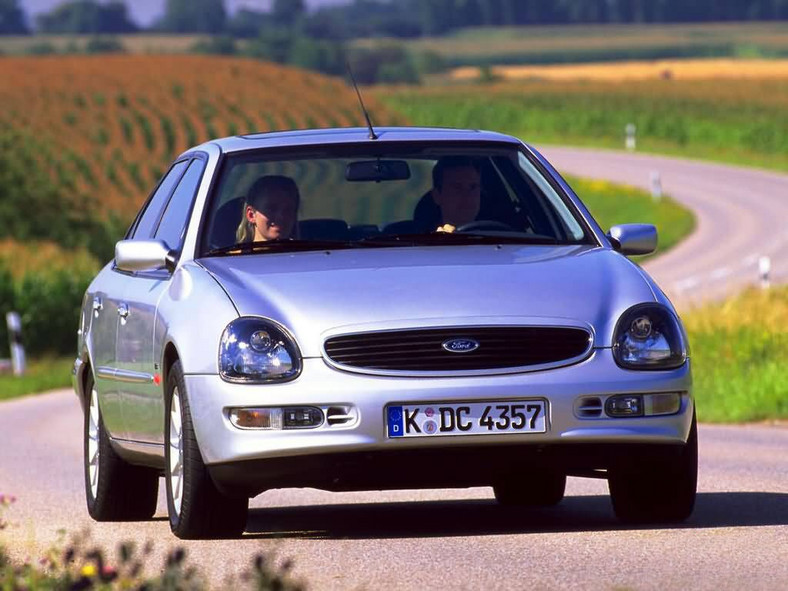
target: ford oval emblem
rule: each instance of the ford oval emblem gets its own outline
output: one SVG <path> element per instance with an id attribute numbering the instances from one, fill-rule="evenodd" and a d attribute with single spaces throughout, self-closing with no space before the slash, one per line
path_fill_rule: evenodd
<path id="1" fill-rule="evenodd" d="M 447 351 L 453 353 L 468 353 L 476 350 L 480 347 L 480 343 L 474 339 L 466 338 L 455 338 L 447 340 L 442 343 L 442 347 Z"/>

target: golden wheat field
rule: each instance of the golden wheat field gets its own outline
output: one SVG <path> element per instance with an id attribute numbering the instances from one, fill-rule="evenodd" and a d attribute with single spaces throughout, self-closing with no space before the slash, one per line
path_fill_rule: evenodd
<path id="1" fill-rule="evenodd" d="M 40 148 L 38 165 L 51 170 L 53 176 L 66 175 L 75 179 L 76 199 L 90 195 L 98 204 L 100 215 L 110 212 L 125 220 L 133 215 L 174 156 L 189 147 L 211 138 L 267 130 L 359 125 L 363 123 L 354 92 L 339 79 L 247 59 L 199 56 L 131 56 L 8 57 L 0 60 L 0 86 L 0 126 L 30 135 Z M 397 123 L 371 96 L 367 104 L 379 124 Z"/>
<path id="2" fill-rule="evenodd" d="M 632 80 L 676 79 L 684 80 L 731 79 L 788 79 L 788 60 L 782 59 L 778 60 L 754 59 L 750 60 L 734 59 L 684 59 L 676 60 L 632 61 L 613 63 L 566 64 L 543 66 L 496 66 L 491 69 L 493 75 L 502 79 L 511 80 L 531 79 L 557 81 L 587 80 L 594 81 L 617 82 Z M 451 79 L 458 81 L 474 80 L 480 77 L 480 69 L 472 66 L 453 69 L 450 75 Z"/>

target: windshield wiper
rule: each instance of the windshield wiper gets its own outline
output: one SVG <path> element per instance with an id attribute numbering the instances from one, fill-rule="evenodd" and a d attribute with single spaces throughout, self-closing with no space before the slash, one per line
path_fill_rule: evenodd
<path id="1" fill-rule="evenodd" d="M 246 254 L 269 251 L 276 251 L 280 252 L 295 251 L 321 250 L 345 248 L 354 248 L 353 242 L 324 240 L 275 240 L 273 241 L 245 242 L 218 248 L 215 248 L 202 255 L 208 257 L 229 254 Z"/>

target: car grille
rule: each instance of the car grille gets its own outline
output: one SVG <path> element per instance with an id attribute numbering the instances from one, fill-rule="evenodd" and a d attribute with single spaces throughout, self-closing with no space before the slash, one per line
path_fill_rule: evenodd
<path id="1" fill-rule="evenodd" d="M 325 343 L 325 353 L 332 362 L 343 367 L 384 372 L 415 371 L 468 371 L 552 365 L 579 359 L 591 349 L 591 336 L 589 330 L 573 327 L 555 327 L 529 326 L 525 327 L 472 327 L 408 330 L 352 334 L 329 338 Z M 477 341 L 479 347 L 469 352 L 458 353 L 445 350 L 443 344 L 456 339 Z"/>

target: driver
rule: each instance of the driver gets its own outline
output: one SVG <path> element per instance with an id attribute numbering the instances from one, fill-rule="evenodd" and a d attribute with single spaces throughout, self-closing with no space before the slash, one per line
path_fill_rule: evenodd
<path id="1" fill-rule="evenodd" d="M 440 210 L 440 218 L 436 232 L 454 232 L 457 228 L 476 220 L 480 210 L 481 198 L 481 172 L 478 164 L 474 159 L 464 156 L 450 156 L 439 159 L 432 171 L 433 183 L 432 196 L 433 200 Z"/>

